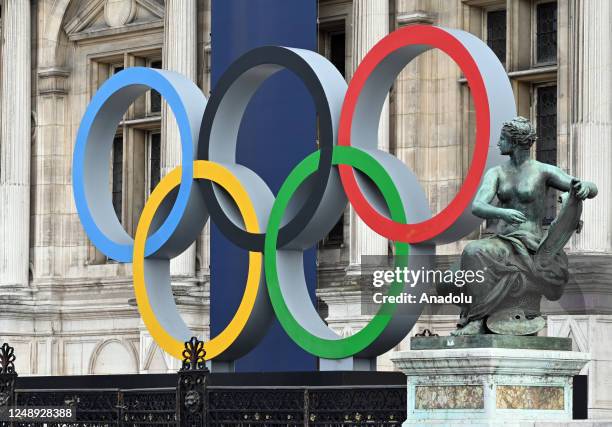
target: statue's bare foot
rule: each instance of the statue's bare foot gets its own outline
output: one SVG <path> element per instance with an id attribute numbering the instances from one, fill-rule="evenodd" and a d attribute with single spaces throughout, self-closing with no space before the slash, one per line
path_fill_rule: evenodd
<path id="1" fill-rule="evenodd" d="M 478 335 L 485 334 L 486 332 L 484 325 L 484 323 L 482 319 L 476 320 L 471 321 L 466 325 L 451 332 L 452 336 Z"/>

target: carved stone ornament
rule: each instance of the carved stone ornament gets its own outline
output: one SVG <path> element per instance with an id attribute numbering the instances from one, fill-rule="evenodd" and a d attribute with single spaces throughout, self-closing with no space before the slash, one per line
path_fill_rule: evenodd
<path id="1" fill-rule="evenodd" d="M 137 7 L 135 0 L 106 0 L 104 7 L 104 17 L 108 26 L 113 27 L 119 27 L 130 23 L 134 18 L 136 13 Z"/>

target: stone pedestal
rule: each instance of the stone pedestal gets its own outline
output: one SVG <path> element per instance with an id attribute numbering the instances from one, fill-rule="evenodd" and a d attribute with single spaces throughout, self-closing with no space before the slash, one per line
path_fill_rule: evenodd
<path id="1" fill-rule="evenodd" d="M 407 375 L 408 403 L 406 426 L 442 425 L 447 426 L 518 426 L 531 425 L 535 422 L 567 422 L 572 420 L 572 377 L 578 374 L 590 359 L 590 354 L 571 351 L 571 339 L 534 337 L 481 336 L 477 337 L 426 337 L 413 339 L 411 343 L 412 350 L 395 353 L 391 359 L 396 367 Z"/>

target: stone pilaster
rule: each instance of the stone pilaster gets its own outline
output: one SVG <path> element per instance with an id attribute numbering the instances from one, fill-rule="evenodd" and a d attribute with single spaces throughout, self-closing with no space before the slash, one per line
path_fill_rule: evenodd
<path id="1" fill-rule="evenodd" d="M 590 2 L 572 1 L 574 10 L 570 12 L 570 53 L 572 72 L 574 78 L 571 93 L 573 97 L 571 116 L 571 135 L 574 167 L 573 174 L 581 179 L 595 182 L 600 189 L 597 198 L 585 202 L 582 218 L 585 224 L 582 232 L 574 237 L 574 249 L 583 252 L 612 253 L 612 167 L 612 106 L 609 95 L 612 91 L 612 51 L 609 46 L 612 35 L 608 21 L 612 13 L 612 3 L 606 0 L 595 0 Z"/>
<path id="2" fill-rule="evenodd" d="M 211 89 L 211 14 L 212 0 L 199 0 L 199 37 L 198 41 L 199 45 L 198 50 L 200 56 L 198 64 L 198 68 L 200 75 L 199 80 L 204 94 L 208 99 Z M 197 258 L 199 262 L 199 271 L 195 271 L 197 275 L 202 278 L 204 282 L 209 281 L 210 275 L 210 220 L 206 225 L 200 236 L 197 249 Z"/>
<path id="3" fill-rule="evenodd" d="M 30 2 L 21 0 L 5 0 L 3 4 L 2 63 L 2 90 L 0 98 L 1 109 L 5 117 L 1 122 L 0 139 L 0 285 L 28 286 L 29 272 L 30 178 L 31 124 L 31 44 L 30 17 Z"/>
<path id="4" fill-rule="evenodd" d="M 415 173 L 427 196 L 433 214 L 440 212 L 452 201 L 461 185 L 471 161 L 475 126 L 470 115 L 471 94 L 467 86 L 458 84 L 461 74 L 459 68 L 449 56 L 435 49 L 420 55 L 408 64 L 397 78 L 394 86 L 392 120 L 394 124 L 392 149 L 395 155 Z M 397 1 L 396 20 L 398 26 L 419 25 L 436 25 L 448 28 L 461 28 L 460 15 L 461 6 L 456 2 L 422 2 L 418 5 L 408 1 Z M 438 255 L 459 254 L 465 241 L 440 245 L 435 249 Z M 465 119 L 461 118 L 465 111 Z"/>
<path id="5" fill-rule="evenodd" d="M 595 182 L 599 190 L 597 197 L 584 201 L 582 217 L 584 225 L 580 234 L 574 234 L 569 248 L 573 253 L 570 257 L 570 286 L 559 303 L 560 309 L 549 311 L 547 335 L 573 338 L 575 349 L 592 355 L 588 373 L 588 419 L 609 419 L 612 415 L 612 394 L 608 383 L 599 379 L 609 377 L 612 370 L 612 353 L 605 340 L 612 332 L 612 319 L 607 302 L 610 298 L 608 290 L 610 257 L 612 250 L 612 149 L 612 107 L 609 94 L 612 90 L 612 53 L 609 48 L 612 35 L 608 22 L 612 12 L 612 3 L 604 0 L 595 0 L 590 2 L 568 1 L 569 30 L 567 44 L 559 44 L 559 56 L 567 49 L 569 83 L 566 88 L 569 98 L 569 131 L 568 164 L 570 173 L 581 179 Z M 572 309 L 578 303 L 578 309 Z"/>
<path id="6" fill-rule="evenodd" d="M 199 241 L 198 256 L 200 264 L 198 274 L 203 274 L 201 275 L 210 277 L 210 221 L 205 225 L 204 229 L 200 235 Z"/>
<path id="7" fill-rule="evenodd" d="M 377 42 L 389 33 L 389 0 L 353 0 L 352 51 L 353 58 L 351 72 L 353 72 L 366 54 Z M 350 262 L 353 266 L 361 264 L 361 255 L 386 255 L 388 250 L 388 241 L 373 231 L 359 219 L 354 210 L 351 207 L 351 229 Z M 389 103 L 387 99 L 381 113 L 378 136 L 378 148 L 389 151 Z"/>
<path id="8" fill-rule="evenodd" d="M 67 214 L 67 201 L 72 198 L 72 189 L 70 182 L 71 144 L 63 143 L 64 135 L 68 135 L 66 115 L 69 73 L 63 69 L 55 67 L 38 69 L 38 94 L 36 98 L 37 124 L 36 143 L 33 147 L 31 161 L 35 171 L 31 185 L 33 200 L 31 211 L 32 227 L 31 250 L 31 260 L 34 282 L 38 279 L 61 276 L 63 272 L 62 259 L 68 232 L 61 232 L 64 219 L 63 214 Z"/>
<path id="9" fill-rule="evenodd" d="M 165 8 L 165 18 L 163 56 L 163 68 L 181 73 L 194 81 L 197 79 L 197 0 L 167 0 Z M 174 116 L 165 102 L 162 113 L 163 144 L 162 149 L 162 173 L 166 174 L 175 167 L 181 164 L 180 138 Z M 182 277 L 193 277 L 195 273 L 195 266 L 196 262 L 195 253 L 196 244 L 195 243 L 182 254 L 171 261 L 171 275 Z"/>

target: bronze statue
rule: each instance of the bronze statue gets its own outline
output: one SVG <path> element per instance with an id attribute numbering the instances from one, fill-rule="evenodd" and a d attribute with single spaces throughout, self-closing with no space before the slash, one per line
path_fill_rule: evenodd
<path id="1" fill-rule="evenodd" d="M 597 193 L 596 185 L 571 176 L 555 166 L 539 162 L 530 158 L 530 148 L 536 139 L 535 130 L 529 121 L 521 116 L 503 124 L 498 146 L 502 155 L 507 155 L 511 158 L 501 165 L 489 170 L 485 175 L 473 203 L 472 212 L 479 217 L 489 220 L 498 220 L 496 234 L 492 237 L 470 242 L 461 255 L 459 269 L 466 271 L 484 271 L 484 282 L 468 284 L 460 288 L 450 285 L 437 285 L 439 295 L 465 293 L 472 297 L 471 303 L 461 306 L 461 315 L 455 335 L 472 335 L 490 333 L 517 335 L 533 335 L 546 326 L 539 309 L 542 296 L 550 300 L 557 300 L 561 297 L 568 279 L 568 260 L 562 248 L 581 224 L 582 200 L 595 197 Z M 551 188 L 564 192 L 561 210 L 546 233 L 542 225 L 546 209 L 546 194 Z M 495 197 L 499 203 L 493 204 Z"/>

